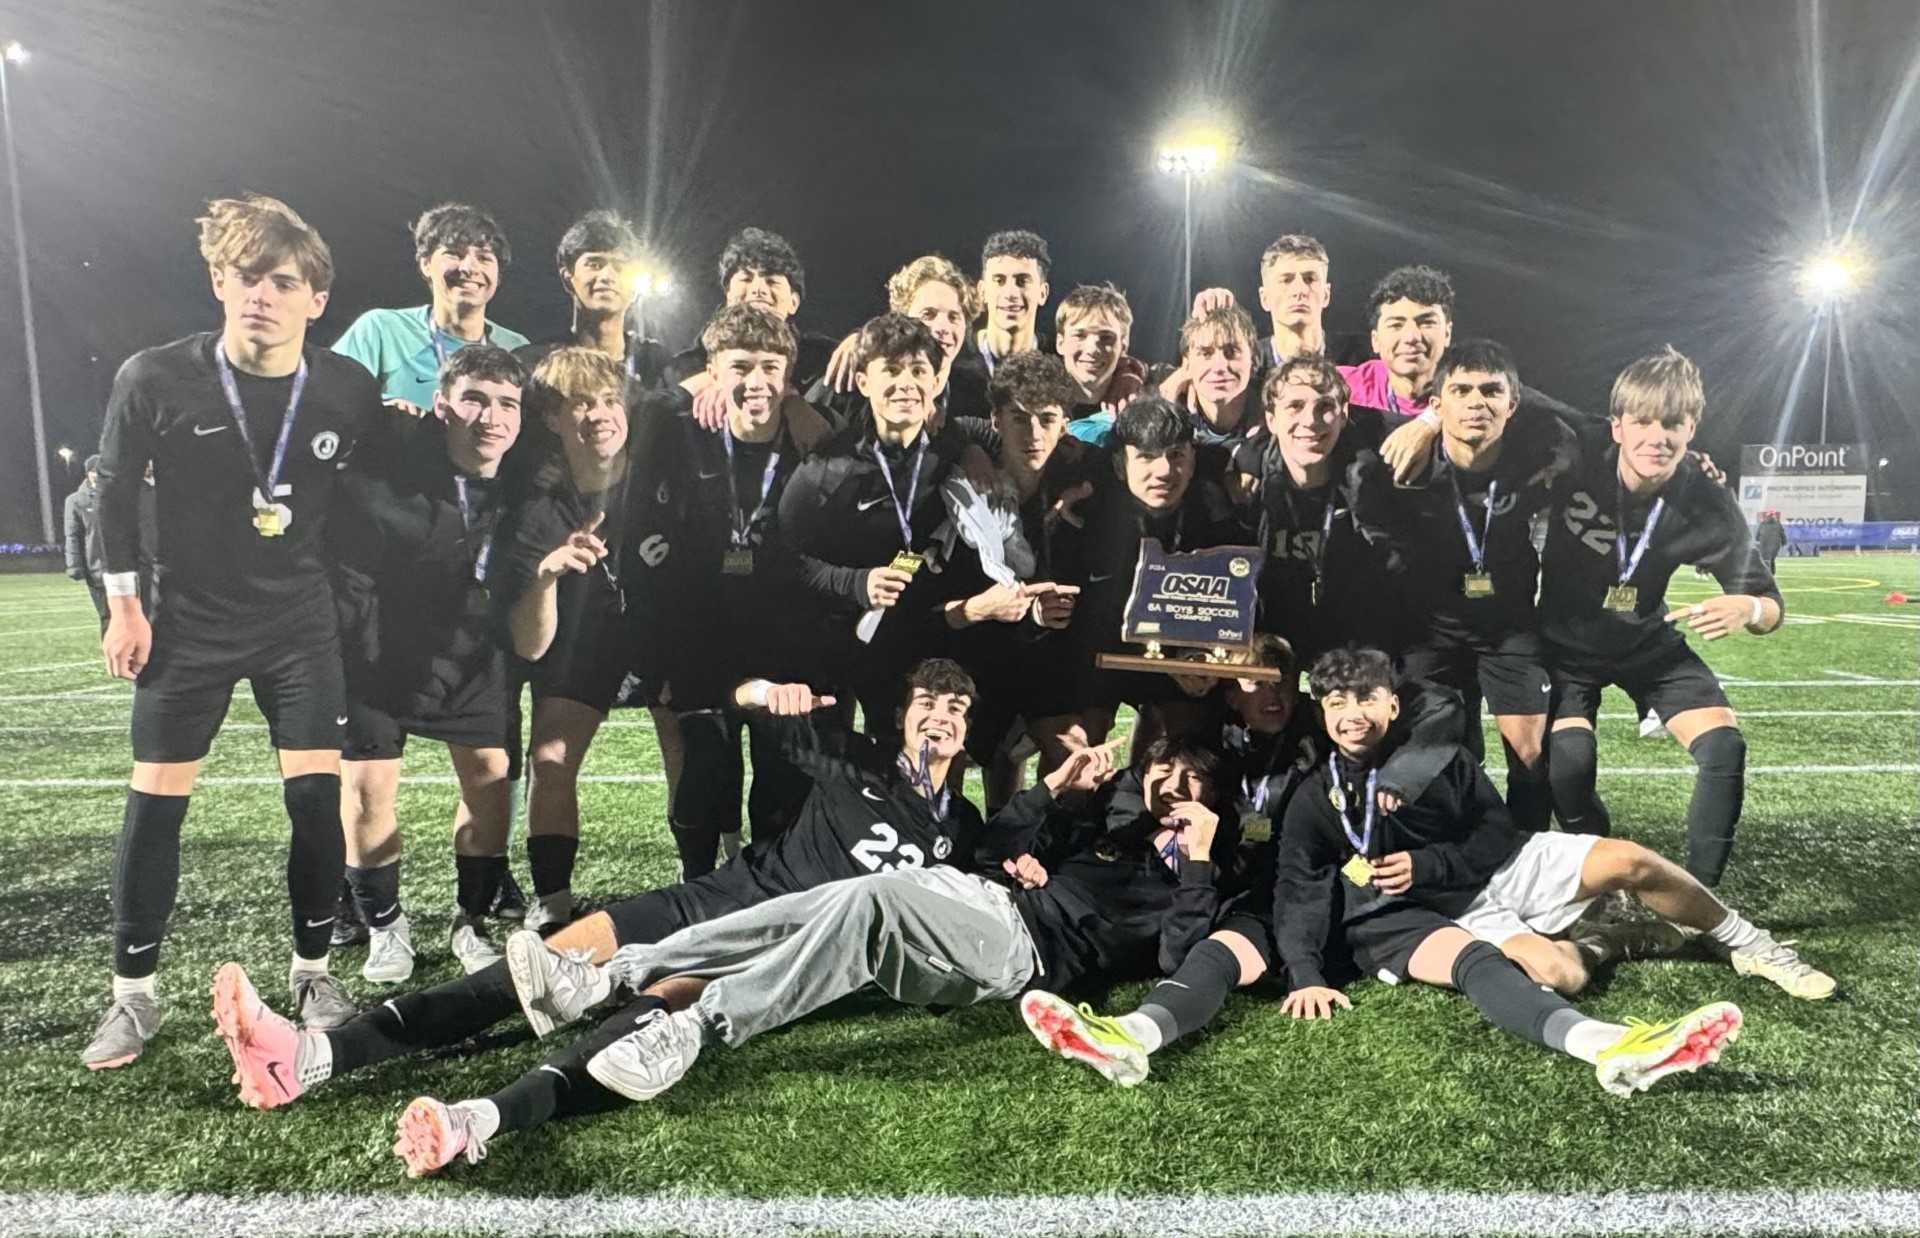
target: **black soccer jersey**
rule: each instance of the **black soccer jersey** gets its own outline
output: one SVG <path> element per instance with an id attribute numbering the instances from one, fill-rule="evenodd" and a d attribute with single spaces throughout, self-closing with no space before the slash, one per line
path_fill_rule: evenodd
<path id="1" fill-rule="evenodd" d="M 329 535 L 350 698 L 407 720 L 488 713 L 504 709 L 504 650 L 488 614 L 483 581 L 503 505 L 498 480 L 459 476 L 447 454 L 445 425 L 435 418 L 401 424 L 383 451 L 362 450 L 344 476 Z"/>
<path id="2" fill-rule="evenodd" d="M 778 718 L 784 752 L 814 783 L 794 822 L 769 843 L 751 842 L 739 859 L 770 894 L 797 892 L 830 882 L 898 868 L 951 864 L 965 868 L 973 863 L 983 826 L 978 812 L 957 788 L 929 802 L 900 768 L 899 749 L 884 747 L 865 735 L 815 729 L 807 718 Z"/>
<path id="3" fill-rule="evenodd" d="M 1445 450 L 1444 439 L 1436 440 L 1423 470 L 1405 488 L 1393 486 L 1377 459 L 1373 465 L 1380 483 L 1368 492 L 1384 501 L 1376 518 L 1386 527 L 1404 571 L 1400 579 L 1408 613 L 1422 622 L 1409 637 L 1417 643 L 1472 634 L 1491 641 L 1532 629 L 1539 565 L 1531 534 L 1531 518 L 1550 504 L 1556 486 L 1575 464 L 1578 454 L 1573 432 L 1557 418 L 1537 411 L 1513 415 L 1503 435 L 1500 454 L 1489 468 L 1475 472 L 1455 467 Z"/>
<path id="4" fill-rule="evenodd" d="M 1519 849 L 1523 841 L 1482 767 L 1465 748 L 1455 746 L 1437 776 L 1390 814 L 1369 807 L 1385 773 L 1369 788 L 1368 774 L 1378 763 L 1360 764 L 1336 755 L 1332 771 L 1323 760 L 1292 794 L 1281 826 L 1274 905 L 1278 947 L 1295 987 L 1325 986 L 1321 952 L 1335 913 L 1350 927 L 1365 918 L 1410 905 L 1428 908 L 1448 917 L 1460 915 L 1489 880 Z M 1373 884 L 1357 885 L 1340 872 L 1357 854 L 1374 861 L 1402 850 L 1411 853 L 1414 883 L 1404 895 L 1383 895 Z M 1337 882 L 1342 910 L 1335 912 Z"/>
<path id="5" fill-rule="evenodd" d="M 1685 647 L 1686 635 L 1665 621 L 1667 583 L 1675 571 L 1688 564 L 1707 568 L 1725 591 L 1782 600 L 1776 584 L 1754 546 L 1751 534 L 1731 492 L 1706 477 L 1692 458 L 1683 459 L 1674 477 L 1656 495 L 1628 496 L 1618 474 L 1618 450 L 1603 429 L 1581 435 L 1582 460 L 1563 480 L 1550 514 L 1539 609 L 1541 629 L 1558 663 L 1598 673 L 1665 648 Z M 1605 605 L 1609 590 L 1623 581 L 1623 554 L 1630 573 L 1625 582 L 1636 591 L 1631 611 L 1612 610 Z"/>
<path id="6" fill-rule="evenodd" d="M 298 377 L 262 378 L 231 369 L 245 416 L 244 432 L 229 407 L 215 355 L 222 336 L 210 331 L 134 354 L 117 374 L 102 433 L 99 474 L 101 532 L 108 573 L 133 573 L 142 566 L 140 505 L 145 467 L 153 462 L 158 535 L 154 553 L 156 613 L 202 625 L 267 620 L 291 608 L 328 607 L 324 530 L 338 487 L 339 468 L 366 427 L 384 416 L 375 380 L 353 360 L 311 345 L 303 350 L 305 377 L 271 497 L 256 493 L 270 468 Z M 261 500 L 274 506 L 281 535 L 264 537 L 255 524 Z"/>

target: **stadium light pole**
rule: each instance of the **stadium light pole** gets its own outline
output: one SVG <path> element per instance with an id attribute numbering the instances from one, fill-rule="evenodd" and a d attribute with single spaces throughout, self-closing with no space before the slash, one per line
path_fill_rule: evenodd
<path id="1" fill-rule="evenodd" d="M 1828 443 L 1831 369 L 1835 323 L 1841 303 L 1858 290 L 1863 282 L 1866 270 L 1864 263 L 1858 255 L 1843 249 L 1836 249 L 1810 259 L 1801 269 L 1799 281 L 1803 294 L 1815 308 L 1815 312 L 1824 316 L 1824 355 L 1819 442 L 1824 445 Z"/>
<path id="2" fill-rule="evenodd" d="M 11 210 L 25 338 L 31 419 L 44 542 L 50 545 L 55 541 L 51 487 L 47 456 L 46 435 L 19 180 L 17 169 L 8 83 L 8 67 L 25 65 L 31 55 L 18 41 L 8 41 L 0 51 L 0 128 L 3 132 L 11 201 Z"/>
<path id="3" fill-rule="evenodd" d="M 1218 135 L 1200 134 L 1163 145 L 1158 152 L 1157 167 L 1164 174 L 1181 176 L 1183 184 L 1183 286 L 1182 315 L 1183 319 L 1192 302 L 1192 255 L 1193 241 L 1192 196 L 1194 180 L 1207 178 L 1223 161 L 1226 142 Z"/>

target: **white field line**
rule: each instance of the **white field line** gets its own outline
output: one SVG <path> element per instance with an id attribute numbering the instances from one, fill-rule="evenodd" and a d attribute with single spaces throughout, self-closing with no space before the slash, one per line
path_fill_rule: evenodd
<path id="1" fill-rule="evenodd" d="M 1829 668 L 1824 668 L 1822 673 L 1829 676 L 1847 680 L 1873 682 L 1880 682 L 1879 677 Z"/>
<path id="2" fill-rule="evenodd" d="M 0 638 L 6 638 L 67 632 L 88 631 L 98 633 L 98 624 L 97 622 L 57 627 L 7 631 L 0 631 Z"/>
<path id="3" fill-rule="evenodd" d="M 72 615 L 77 617 L 91 612 L 88 608 L 76 605 L 19 610 L 8 610 L 0 611 L 0 623 L 16 618 L 50 615 Z"/>
<path id="4" fill-rule="evenodd" d="M 1845 765 L 1798 765 L 1748 766 L 1746 775 L 1871 774 L 1901 774 L 1920 773 L 1920 762 Z M 126 786 L 124 778 L 0 778 L 0 789 L 100 789 Z M 1598 771 L 1601 777 L 1693 777 L 1696 771 L 1692 765 L 1648 767 L 1603 767 Z M 664 784 L 664 773 L 637 774 L 582 774 L 578 780 L 581 784 L 614 785 Z M 206 776 L 197 780 L 195 789 L 213 787 L 279 786 L 282 780 L 277 776 Z M 407 775 L 404 780 L 411 785 L 455 785 L 458 779 L 452 774 Z M 1488 775 L 1497 781 L 1504 777 L 1504 770 L 1490 770 Z"/>
<path id="5" fill-rule="evenodd" d="M 91 704 L 125 704 L 117 699 L 110 699 L 100 695 L 124 689 L 127 701 L 131 701 L 131 684 L 117 681 L 62 692 L 8 696 L 0 696 L 0 704 L 57 701 Z"/>
<path id="6" fill-rule="evenodd" d="M 1365 1191 L 1239 1196 L 1163 1196 L 1059 1195 L 746 1198 L 684 1194 L 518 1198 L 471 1193 L 428 1198 L 414 1193 L 217 1195 L 32 1193 L 0 1196 L 0 1231 L 58 1235 L 242 1234 L 263 1237 L 451 1232 L 524 1236 L 610 1233 L 769 1236 L 818 1234 L 983 1235 L 1145 1234 L 1183 1236 L 1353 1234 L 1426 1235 L 1488 1231 L 1526 1235 L 1617 1234 L 1745 1235 L 1789 1231 L 1825 1235 L 1903 1231 L 1920 1219 L 1920 1191 L 1870 1189 L 1805 1191 L 1658 1191 L 1571 1194 Z"/>
<path id="7" fill-rule="evenodd" d="M 90 667 L 100 668 L 104 671 L 102 659 L 98 657 L 81 661 L 16 668 L 0 669 L 0 675 L 12 675 L 29 674 Z"/>

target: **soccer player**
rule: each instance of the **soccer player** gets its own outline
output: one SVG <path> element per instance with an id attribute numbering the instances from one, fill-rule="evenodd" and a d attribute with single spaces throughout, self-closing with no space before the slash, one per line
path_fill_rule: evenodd
<path id="1" fill-rule="evenodd" d="M 289 976 L 296 1012 L 310 1027 L 334 1027 L 353 1014 L 353 1004 L 327 970 L 328 942 L 343 865 L 339 766 L 344 695 L 337 628 L 323 550 L 327 518 L 336 496 L 338 466 L 366 425 L 382 415 L 377 387 L 360 367 L 306 344 L 307 324 L 322 315 L 335 272 L 322 237 L 285 204 L 269 197 L 214 200 L 199 222 L 200 250 L 225 319 L 222 328 L 137 353 L 119 369 L 106 415 L 98 471 L 109 622 L 102 646 L 109 674 L 136 682 L 131 727 L 133 768 L 113 873 L 113 988 L 111 1005 L 82 1057 L 91 1070 L 124 1066 L 139 1056 L 162 1020 L 154 976 L 178 886 L 180 832 L 197 775 L 240 679 L 249 680 L 278 753 L 291 836 L 286 873 L 292 916 L 293 953 Z M 138 595 L 141 492 L 148 463 L 154 464 L 158 521 L 154 614 L 150 622 Z"/>
<path id="2" fill-rule="evenodd" d="M 1612 823 L 1596 791 L 1597 748 L 1593 725 L 1605 685 L 1618 685 L 1655 712 L 1696 763 L 1697 774 L 1688 814 L 1688 871 L 1709 886 L 1717 884 L 1727 864 L 1743 799 L 1746 744 L 1717 678 L 1687 642 L 1683 629 L 1704 640 L 1777 632 L 1783 621 L 1783 599 L 1730 492 L 1708 479 L 1687 452 L 1706 408 L 1700 372 L 1689 359 L 1670 348 L 1633 362 L 1617 378 L 1610 397 L 1610 439 L 1584 439 L 1581 466 L 1566 478 L 1552 509 L 1542 567 L 1539 619 L 1553 670 L 1554 701 L 1549 766 L 1553 803 L 1567 830 L 1607 835 Z M 1666 583 L 1681 565 L 1706 566 L 1725 592 L 1701 603 L 1670 609 L 1665 602 Z"/>
<path id="3" fill-rule="evenodd" d="M 1262 424 L 1249 388 L 1255 363 L 1256 330 L 1250 316 L 1239 306 L 1231 304 L 1190 317 L 1182 328 L 1180 338 L 1180 364 L 1159 381 L 1160 396 L 1187 409 L 1199 444 L 1232 447 L 1259 432 Z"/>
<path id="4" fill-rule="evenodd" d="M 830 683 L 849 685 L 865 710 L 869 732 L 886 734 L 892 686 L 924 650 L 937 647 L 946 603 L 959 595 L 943 571 L 944 554 L 934 536 L 948 520 L 941 490 L 965 443 L 949 430 L 938 435 L 927 432 L 942 351 L 924 324 L 896 313 L 875 318 L 862 327 L 857 382 L 869 413 L 832 437 L 796 469 L 780 498 L 777 523 L 787 550 L 797 555 L 809 606 L 791 619 L 811 632 L 812 656 Z"/>
<path id="5" fill-rule="evenodd" d="M 414 1177 L 432 1173 L 460 1157 L 477 1162 L 491 1138 L 547 1120 L 655 1098 L 683 1078 L 703 1049 L 720 1043 L 733 1048 L 871 984 L 908 1004 L 959 1006 L 1013 998 L 1040 974 L 1057 983 L 1134 978 L 1167 965 L 1204 932 L 1217 907 L 1211 856 L 1221 824 L 1211 805 L 1218 762 L 1211 752 L 1163 740 L 1134 768 L 1115 778 L 1106 748 L 1088 749 L 995 817 L 976 852 L 988 876 L 949 867 L 903 866 L 858 880 L 837 882 L 690 927 L 657 943 L 624 948 L 606 969 L 592 969 L 543 951 L 548 968 L 584 994 L 568 1007 L 576 1015 L 622 986 L 641 988 L 667 977 L 685 978 L 701 991 L 692 1005 L 668 1012 L 666 998 L 643 995 L 504 1094 L 448 1105 L 428 1096 L 415 1099 L 401 1116 L 394 1150 Z M 1045 837 L 1065 840 L 1040 856 L 1031 852 Z"/>
<path id="6" fill-rule="evenodd" d="M 718 259 L 718 276 L 725 306 L 744 304 L 770 312 L 791 323 L 805 298 L 805 271 L 797 252 L 785 237 L 761 228 L 747 227 L 731 236 Z M 801 392 L 811 387 L 825 371 L 836 341 L 816 334 L 795 332 L 799 348 L 789 381 Z M 707 358 L 698 342 L 675 356 L 665 371 L 666 383 L 683 385 L 696 394 L 707 388 Z"/>
<path id="7" fill-rule="evenodd" d="M 511 256 L 507 235 L 490 214 L 472 205 L 448 202 L 424 211 L 411 226 L 416 265 L 432 296 L 429 305 L 397 309 L 375 308 L 360 315 L 333 345 L 334 351 L 353 358 L 377 378 L 385 400 L 418 417 L 432 404 L 440 370 L 450 355 L 467 346 L 482 342 L 510 351 L 527 345 L 527 338 L 486 318 L 486 308 L 498 291 L 500 277 Z"/>
<path id="8" fill-rule="evenodd" d="M 1461 693 L 1470 706 L 1469 748 L 1479 751 L 1481 700 L 1493 715 L 1507 755 L 1507 806 L 1517 827 L 1531 832 L 1548 828 L 1552 805 L 1544 764 L 1551 684 L 1536 623 L 1534 601 L 1540 569 L 1530 530 L 1577 456 L 1573 430 L 1543 409 L 1516 418 L 1521 383 L 1512 355 L 1495 341 L 1467 339 L 1448 348 L 1434 374 L 1441 439 L 1411 478 L 1396 487 L 1375 457 L 1376 484 L 1368 492 L 1385 500 L 1379 518 L 1398 548 L 1405 613 L 1424 617 L 1409 633 L 1401 655 L 1403 675 L 1441 683 Z"/>
<path id="9" fill-rule="evenodd" d="M 419 1050 L 459 1042 L 524 1009 L 538 1035 L 577 1016 L 584 994 L 541 956 L 550 950 L 604 964 L 622 946 L 658 941 L 694 923 L 822 885 L 897 867 L 941 864 L 970 856 L 981 818 L 966 798 L 950 794 L 949 773 L 965 742 L 974 686 L 957 664 L 930 658 L 910 672 L 897 699 L 894 725 L 903 736 L 900 746 L 884 746 L 835 725 L 816 725 L 815 715 L 836 703 L 803 683 L 744 682 L 734 689 L 735 707 L 772 716 L 789 757 L 811 778 L 811 786 L 793 824 L 770 840 L 758 840 L 710 874 L 615 903 L 564 928 L 543 943 L 536 933 L 509 939 L 506 961 L 427 991 L 399 995 L 325 1034 L 301 1031 L 262 1005 L 239 964 L 223 965 L 214 982 L 214 1017 L 235 1063 L 242 1102 L 258 1108 L 277 1108 L 328 1078 Z"/>
<path id="10" fill-rule="evenodd" d="M 952 262 L 939 254 L 919 256 L 892 274 L 886 284 L 889 311 L 924 323 L 942 351 L 932 426 L 937 431 L 950 419 L 984 419 L 990 411 L 987 373 L 977 366 L 954 365 L 968 350 L 970 325 L 978 316 L 976 285 Z M 823 378 L 805 391 L 808 403 L 819 406 L 836 431 L 866 416 L 867 404 L 855 391 L 860 332 L 851 333 L 838 344 Z"/>
<path id="11" fill-rule="evenodd" d="M 701 334 L 712 384 L 727 393 L 728 419 L 716 436 L 683 421 L 686 499 L 677 530 L 666 661 L 670 664 L 673 707 L 686 761 L 672 802 L 672 826 L 685 880 L 711 873 L 721 850 L 730 858 L 739 853 L 741 800 L 746 777 L 740 749 L 743 730 L 751 742 L 754 774 L 747 810 L 754 839 L 765 844 L 790 822 L 808 790 L 805 778 L 782 753 L 778 728 L 769 714 L 734 704 L 732 689 L 745 678 L 791 681 L 808 671 L 792 626 L 799 578 L 789 557 L 779 553 L 778 512 L 781 495 L 802 454 L 784 417 L 787 370 L 798 345 L 785 319 L 742 303 L 719 311 Z"/>
<path id="12" fill-rule="evenodd" d="M 363 453 L 347 473 L 329 535 L 342 632 L 349 702 L 343 760 L 347 837 L 347 883 L 372 936 L 362 976 L 377 984 L 405 981 L 413 971 L 414 945 L 400 894 L 401 845 L 395 804 L 406 741 L 413 734 L 446 742 L 460 790 L 453 828 L 458 911 L 450 933 L 451 951 L 469 974 L 499 957 L 483 926 L 507 872 L 508 782 L 507 663 L 489 615 L 484 581 L 504 501 L 499 470 L 520 434 L 525 369 L 506 351 L 480 344 L 454 353 L 441 373 L 432 417 L 402 422 L 379 453 Z"/>
<path id="13" fill-rule="evenodd" d="M 1049 351 L 1047 343 L 1037 332 L 1037 317 L 1050 296 L 1049 278 L 1052 259 L 1045 239 L 1028 230 L 1007 230 L 992 233 L 982 246 L 979 300 L 985 309 L 986 323 L 973 337 L 974 351 L 970 361 L 981 367 L 989 379 L 999 362 L 1022 351 Z"/>
<path id="14" fill-rule="evenodd" d="M 658 342 L 629 329 L 629 314 L 640 293 L 637 269 L 642 256 L 642 245 L 626 220 L 611 210 L 592 210 L 575 221 L 562 235 L 555 252 L 556 271 L 570 302 L 570 322 L 564 335 L 519 349 L 518 357 L 530 370 L 555 349 L 567 346 L 590 347 L 604 353 L 619 363 L 630 387 L 653 388 L 660 386 L 669 360 Z"/>
<path id="15" fill-rule="evenodd" d="M 1378 469 L 1378 449 L 1384 430 L 1376 410 L 1351 408 L 1345 380 L 1334 363 L 1316 354 L 1300 354 L 1270 368 L 1260 391 L 1266 434 L 1241 444 L 1234 456 L 1236 476 L 1230 479 L 1251 500 L 1259 526 L 1256 542 L 1266 550 L 1260 581 L 1261 628 L 1282 635 L 1302 659 L 1354 641 L 1397 650 L 1407 622 L 1400 609 L 1390 604 L 1400 566 L 1393 562 L 1385 530 L 1376 523 L 1389 498 L 1381 492 L 1391 484 Z"/>
<path id="16" fill-rule="evenodd" d="M 1352 1001 L 1327 983 L 1323 969 L 1329 935 L 1335 924 L 1359 971 L 1396 984 L 1402 978 L 1460 990 L 1497 1028 L 1592 1064 L 1603 1089 L 1627 1097 L 1668 1075 L 1713 1063 L 1741 1031 L 1743 1013 L 1732 1003 L 1714 1002 L 1666 1024 L 1616 1025 L 1587 1017 L 1499 948 L 1454 920 L 1474 911 L 1504 872 L 1514 882 L 1538 885 L 1566 903 L 1627 886 L 1633 867 L 1607 864 L 1593 875 L 1509 865 L 1522 851 L 1522 839 L 1480 766 L 1463 747 L 1421 794 L 1384 813 L 1376 800 L 1390 725 L 1399 711 L 1390 658 L 1378 650 L 1350 649 L 1323 654 L 1310 673 L 1334 752 L 1292 796 L 1281 829 L 1275 899 L 1278 949 L 1293 987 L 1281 1008 L 1295 1018 L 1326 1018 Z M 1685 894 L 1659 879 L 1637 886 L 1662 911 L 1677 912 Z"/>
<path id="17" fill-rule="evenodd" d="M 1118 411 L 1144 388 L 1148 375 L 1147 367 L 1128 353 L 1133 316 L 1125 295 L 1111 284 L 1079 286 L 1063 298 L 1056 311 L 1056 349 L 1078 389 L 1078 399 L 1069 408 L 1069 431 L 1076 437 L 1097 445 L 1104 445 Z"/>
<path id="18" fill-rule="evenodd" d="M 1323 317 L 1331 301 L 1330 260 L 1324 245 L 1311 235 L 1285 234 L 1275 239 L 1262 254 L 1259 264 L 1259 305 L 1269 316 L 1272 333 L 1258 342 L 1252 385 L 1258 390 L 1270 368 L 1305 353 L 1325 356 L 1341 365 L 1358 365 L 1374 356 L 1365 333 L 1327 333 Z M 1192 312 L 1196 315 L 1214 307 L 1236 303 L 1230 289 L 1214 288 L 1196 294 Z"/>
<path id="19" fill-rule="evenodd" d="M 1379 280 L 1369 294 L 1368 312 L 1374 357 L 1360 365 L 1342 368 L 1355 406 L 1379 409 L 1397 416 L 1413 416 L 1424 412 L 1433 401 L 1438 362 L 1453 338 L 1454 292 L 1447 273 L 1426 265 L 1398 267 Z"/>

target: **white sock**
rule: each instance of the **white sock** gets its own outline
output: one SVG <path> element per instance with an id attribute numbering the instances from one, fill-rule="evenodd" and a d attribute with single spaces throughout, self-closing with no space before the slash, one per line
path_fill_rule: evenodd
<path id="1" fill-rule="evenodd" d="M 307 959 L 295 953 L 291 957 L 289 974 L 290 982 L 296 981 L 303 975 L 324 975 L 329 973 L 329 957 L 324 955 L 317 959 Z"/>
<path id="2" fill-rule="evenodd" d="M 469 1135 L 471 1140 L 483 1144 L 499 1130 L 501 1119 L 497 1105 L 489 1099 L 461 1101 L 455 1106 L 470 1114 Z"/>
<path id="3" fill-rule="evenodd" d="M 1159 1025 L 1150 1017 L 1140 1011 L 1136 1011 L 1119 1017 L 1116 1021 L 1139 1042 L 1148 1054 L 1156 1051 L 1163 1044 L 1163 1037 Z"/>
<path id="4" fill-rule="evenodd" d="M 1596 1062 L 1599 1053 L 1617 1041 L 1628 1030 L 1625 1026 L 1592 1019 L 1584 1019 L 1568 1030 L 1563 1049 L 1569 1055 L 1589 1064 Z"/>
<path id="5" fill-rule="evenodd" d="M 304 1088 L 311 1088 L 330 1079 L 333 1067 L 333 1055 L 330 1041 L 323 1032 L 302 1030 L 297 1041 L 294 1066 L 296 1078 Z"/>
<path id="6" fill-rule="evenodd" d="M 1729 910 L 1725 920 L 1709 931 L 1709 935 L 1716 941 L 1732 950 L 1746 949 L 1759 941 L 1765 936 L 1764 932 L 1736 912 Z"/>
<path id="7" fill-rule="evenodd" d="M 116 1001 L 135 995 L 141 995 L 151 999 L 157 999 L 155 986 L 156 974 L 150 974 L 139 978 L 112 977 L 112 996 Z"/>

